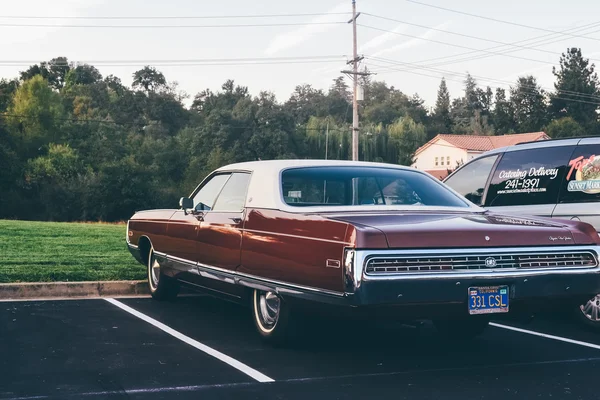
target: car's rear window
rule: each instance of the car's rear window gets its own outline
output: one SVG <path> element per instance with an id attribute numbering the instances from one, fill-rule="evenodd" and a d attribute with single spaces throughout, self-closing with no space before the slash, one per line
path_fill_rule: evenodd
<path id="1" fill-rule="evenodd" d="M 362 205 L 413 205 L 463 207 L 469 207 L 468 203 L 462 198 L 456 195 L 435 179 L 418 172 L 390 168 L 370 167 L 361 167 L 328 166 L 324 167 L 304 167 L 285 170 L 282 174 L 281 182 L 283 199 L 290 206 L 339 206 Z"/>

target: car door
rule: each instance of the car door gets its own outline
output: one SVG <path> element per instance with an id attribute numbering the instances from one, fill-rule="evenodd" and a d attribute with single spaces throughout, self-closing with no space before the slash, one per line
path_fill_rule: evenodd
<path id="1" fill-rule="evenodd" d="M 554 144 L 516 146 L 505 152 L 494 170 L 485 196 L 484 207 L 499 213 L 552 217 L 557 202 L 559 190 L 567 172 L 567 165 L 575 146 Z"/>
<path id="2" fill-rule="evenodd" d="M 252 174 L 245 172 L 233 172 L 218 195 L 212 208 L 203 215 L 203 219 L 199 226 L 197 242 L 197 261 L 207 267 L 215 267 L 233 271 L 240 265 L 242 233 L 245 215 L 244 211 L 248 186 Z"/>
<path id="3" fill-rule="evenodd" d="M 493 154 L 488 156 L 483 156 L 472 161 L 466 164 L 444 180 L 444 183 L 466 198 L 470 201 L 477 205 L 482 206 L 485 198 L 486 189 L 491 174 L 501 154 Z"/>
<path id="4" fill-rule="evenodd" d="M 183 210 L 178 210 L 171 218 L 167 227 L 168 245 L 165 250 L 169 256 L 178 258 L 182 262 L 194 263 L 197 262 L 198 238 L 198 231 L 200 227 L 203 212 L 210 210 L 217 196 L 231 175 L 227 174 L 217 174 L 210 177 L 205 180 L 192 197 L 195 213 Z"/>
<path id="5" fill-rule="evenodd" d="M 596 230 L 600 232 L 600 138 L 587 138 L 581 140 L 572 155 L 568 163 L 569 168 L 566 176 L 562 181 L 558 203 L 553 214 L 554 218 L 577 219 L 592 224 Z"/>

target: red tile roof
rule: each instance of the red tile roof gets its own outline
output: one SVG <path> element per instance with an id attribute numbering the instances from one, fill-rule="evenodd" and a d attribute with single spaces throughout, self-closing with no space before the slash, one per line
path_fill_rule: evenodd
<path id="1" fill-rule="evenodd" d="M 535 133 L 512 134 L 497 136 L 458 135 L 444 134 L 439 134 L 417 150 L 415 154 L 418 154 L 431 145 L 442 139 L 458 148 L 473 151 L 488 151 L 497 148 L 515 145 L 519 143 L 533 141 L 544 140 L 551 139 L 545 132 L 533 132 Z"/>
<path id="2" fill-rule="evenodd" d="M 444 170 L 446 169 L 442 170 L 425 170 L 424 172 L 431 174 L 431 175 L 440 180 L 442 180 L 448 176 L 449 175 L 448 170 Z"/>

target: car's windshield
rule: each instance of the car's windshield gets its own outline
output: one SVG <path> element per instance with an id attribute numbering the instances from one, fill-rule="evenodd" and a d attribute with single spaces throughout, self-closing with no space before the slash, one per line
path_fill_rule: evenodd
<path id="1" fill-rule="evenodd" d="M 441 184 L 433 179 L 419 172 L 399 169 L 374 167 L 321 166 L 289 169 L 282 173 L 281 184 L 284 201 L 290 206 L 338 206 L 361 205 L 414 205 L 460 207 L 469 207 L 467 202 L 447 189 Z"/>

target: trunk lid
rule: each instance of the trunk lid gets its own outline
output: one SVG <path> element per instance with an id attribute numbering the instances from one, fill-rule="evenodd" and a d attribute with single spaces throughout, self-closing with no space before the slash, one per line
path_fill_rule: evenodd
<path id="1" fill-rule="evenodd" d="M 326 215 L 331 219 L 352 223 L 359 231 L 361 226 L 378 229 L 385 235 L 389 248 L 493 247 L 563 245 L 587 244 L 591 242 L 588 235 L 574 234 L 567 225 L 556 221 L 485 213 L 461 212 L 395 212 L 391 213 L 363 213 Z"/>

